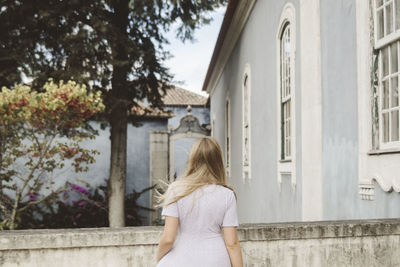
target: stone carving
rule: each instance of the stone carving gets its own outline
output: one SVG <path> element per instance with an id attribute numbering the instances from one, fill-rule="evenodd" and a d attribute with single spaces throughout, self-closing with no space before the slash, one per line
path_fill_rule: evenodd
<path id="1" fill-rule="evenodd" d="M 171 130 L 170 135 L 182 134 L 186 134 L 188 135 L 184 137 L 190 137 L 191 133 L 195 133 L 207 136 L 207 135 L 211 134 L 209 130 L 201 126 L 198 119 L 191 113 L 191 107 L 190 104 L 187 108 L 187 115 L 183 117 L 180 121 L 180 125 L 175 129 Z"/>

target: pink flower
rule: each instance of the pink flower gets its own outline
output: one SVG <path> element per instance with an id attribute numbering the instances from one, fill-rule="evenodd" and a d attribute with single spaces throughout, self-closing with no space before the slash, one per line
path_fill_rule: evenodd
<path id="1" fill-rule="evenodd" d="M 30 192 L 29 194 L 28 192 L 29 200 L 29 201 L 33 201 L 37 200 L 37 197 L 41 194 L 34 192 Z"/>

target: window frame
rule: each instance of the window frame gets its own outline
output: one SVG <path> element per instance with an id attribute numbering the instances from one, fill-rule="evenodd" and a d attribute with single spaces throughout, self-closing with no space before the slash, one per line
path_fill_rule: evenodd
<path id="1" fill-rule="evenodd" d="M 296 11 L 295 6 L 291 3 L 287 3 L 283 8 L 276 36 L 276 66 L 277 74 L 276 91 L 277 115 L 276 119 L 277 137 L 277 177 L 279 190 L 281 190 L 282 178 L 284 176 L 290 176 L 292 187 L 294 192 L 296 185 L 296 81 L 296 72 L 295 68 L 296 64 Z M 281 88 L 282 84 L 281 69 L 281 38 L 284 32 L 287 27 L 290 27 L 290 52 L 291 52 L 289 65 L 290 67 L 290 115 L 290 134 L 291 142 L 290 140 L 291 156 L 284 159 L 282 159 L 282 128 L 281 130 L 283 111 L 282 113 Z"/>
<path id="2" fill-rule="evenodd" d="M 230 179 L 231 177 L 231 149 L 232 151 L 231 142 L 231 101 L 229 91 L 227 92 L 225 103 L 225 165 L 227 178 Z"/>
<path id="3" fill-rule="evenodd" d="M 372 0 L 373 4 L 372 3 L 373 9 L 373 15 L 374 23 L 373 21 L 374 29 L 374 33 L 375 49 L 379 49 L 396 40 L 400 38 L 400 26 L 398 31 L 396 31 L 396 24 L 395 20 L 396 14 L 395 10 L 396 4 L 396 0 L 386 0 L 389 2 L 384 2 L 382 6 L 378 7 L 376 5 L 376 0 Z M 387 35 L 382 38 L 378 39 L 378 33 L 377 28 L 378 30 L 377 19 L 377 14 L 378 10 L 383 9 L 384 15 L 385 13 L 384 18 L 386 17 L 386 8 L 384 8 L 390 4 L 391 3 L 393 3 L 393 23 L 394 29 L 393 27 L 393 32 L 388 35 Z M 384 22 L 384 31 L 385 33 L 386 26 L 385 19 Z"/>
<path id="4" fill-rule="evenodd" d="M 281 116 L 280 123 L 280 137 L 281 135 L 280 144 L 281 148 L 280 159 L 282 161 L 291 161 L 291 151 L 290 149 L 292 141 L 291 130 L 291 114 L 290 114 L 292 102 L 292 87 L 291 76 L 292 72 L 291 63 L 291 59 L 290 54 L 288 59 L 284 57 L 283 51 L 285 43 L 284 38 L 288 38 L 284 34 L 288 34 L 290 42 L 290 36 L 291 25 L 289 21 L 287 21 L 283 24 L 280 39 L 280 63 L 279 61 L 280 69 L 280 92 L 279 90 L 280 96 Z M 289 116 L 286 118 L 287 112 L 289 109 Z M 289 135 L 286 133 L 289 132 Z M 289 83 L 287 82 L 289 79 Z"/>
<path id="5" fill-rule="evenodd" d="M 250 63 L 245 64 L 243 75 L 241 80 L 242 96 L 242 175 L 243 183 L 247 182 L 246 181 L 246 176 L 248 181 L 252 180 L 251 179 L 251 72 Z M 245 120 L 247 118 L 247 134 L 248 132 L 247 141 L 248 143 L 246 147 L 246 124 Z M 246 153 L 248 159 L 247 166 L 245 161 Z M 245 97 L 245 90 L 247 90 L 247 103 Z M 247 117 L 246 115 L 246 109 L 247 110 Z M 245 85 L 246 80 L 247 81 L 246 86 Z"/>
<path id="6" fill-rule="evenodd" d="M 392 79 L 397 76 L 398 89 L 400 84 L 400 26 L 396 31 L 396 0 L 392 0 L 384 1 L 380 7 L 376 6 L 376 0 L 372 0 L 372 9 L 374 30 L 374 49 L 378 51 L 378 101 L 377 105 L 378 115 L 378 150 L 400 149 L 400 97 L 398 96 L 398 105 L 395 107 L 391 107 L 392 91 Z M 392 33 L 385 35 L 382 38 L 378 39 L 378 24 L 377 13 L 381 10 L 383 10 L 383 31 L 386 32 L 387 23 L 385 19 L 386 17 L 386 7 L 392 3 Z M 392 129 L 392 112 L 398 110 L 398 141 L 391 141 Z M 391 73 L 391 56 L 392 44 L 397 44 L 397 73 Z M 388 72 L 387 76 L 383 77 L 383 55 L 384 49 L 388 49 Z M 388 107 L 384 109 L 383 106 L 384 99 L 383 88 L 383 83 L 388 80 Z M 383 120 L 384 113 L 388 115 L 388 139 L 387 143 L 384 139 L 385 134 L 384 129 Z M 399 5 L 400 1 L 398 1 Z"/>

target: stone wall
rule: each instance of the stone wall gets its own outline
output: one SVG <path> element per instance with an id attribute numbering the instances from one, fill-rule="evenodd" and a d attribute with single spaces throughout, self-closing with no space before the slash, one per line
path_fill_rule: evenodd
<path id="1" fill-rule="evenodd" d="M 344 221 L 304 223 L 263 224 L 253 224 L 241 225 L 239 231 L 245 266 L 314 266 L 318 267 L 329 266 L 400 266 L 400 220 Z M 128 227 L 119 229 L 102 228 L 84 229 L 38 230 L 27 230 L 5 231 L 0 232 L 0 266 L 7 267 L 21 266 L 38 267 L 68 267 L 73 266 L 92 267 L 128 267 L 155 266 L 155 256 L 158 241 L 162 231 L 162 227 Z"/>

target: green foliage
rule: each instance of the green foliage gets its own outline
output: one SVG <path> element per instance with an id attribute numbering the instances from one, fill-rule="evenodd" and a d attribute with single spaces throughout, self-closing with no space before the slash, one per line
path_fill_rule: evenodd
<path id="1" fill-rule="evenodd" d="M 168 41 L 165 36 L 172 26 L 177 27 L 176 35 L 183 40 L 192 40 L 195 28 L 210 22 L 210 12 L 224 4 L 227 0 L 187 0 L 183 1 L 169 0 L 87 0 L 83 1 L 73 0 L 20 1 L 0 0 L 0 53 L 8 53 L 7 57 L 0 56 L 0 81 L 7 80 L 8 84 L 20 81 L 20 73 L 33 78 L 33 86 L 38 89 L 50 76 L 58 80 L 74 80 L 80 83 L 89 84 L 105 93 L 108 108 L 112 108 L 112 102 L 124 100 L 128 106 L 133 104 L 132 100 L 148 98 L 151 103 L 161 105 L 159 87 L 161 83 L 164 90 L 173 78 L 164 65 L 165 60 L 171 56 L 165 48 Z M 10 71 L 17 75 L 9 77 Z M 116 94 L 108 89 L 117 90 Z"/>
<path id="2" fill-rule="evenodd" d="M 3 87 L 0 93 L 0 216 L 2 226 L 12 229 L 16 226 L 16 219 L 21 212 L 28 207 L 39 203 L 53 196 L 63 190 L 63 186 L 54 190 L 54 170 L 63 169 L 68 161 L 76 172 L 88 171 L 88 164 L 94 162 L 94 155 L 99 153 L 95 150 L 91 150 L 80 147 L 80 142 L 87 138 L 95 138 L 94 134 L 85 129 L 85 122 L 96 113 L 104 110 L 100 92 L 95 94 L 87 92 L 86 87 L 72 82 L 56 84 L 51 80 L 43 86 L 42 92 L 32 91 L 28 86 L 19 85 L 11 90 Z M 50 191 L 47 195 L 37 198 L 43 189 Z"/>

